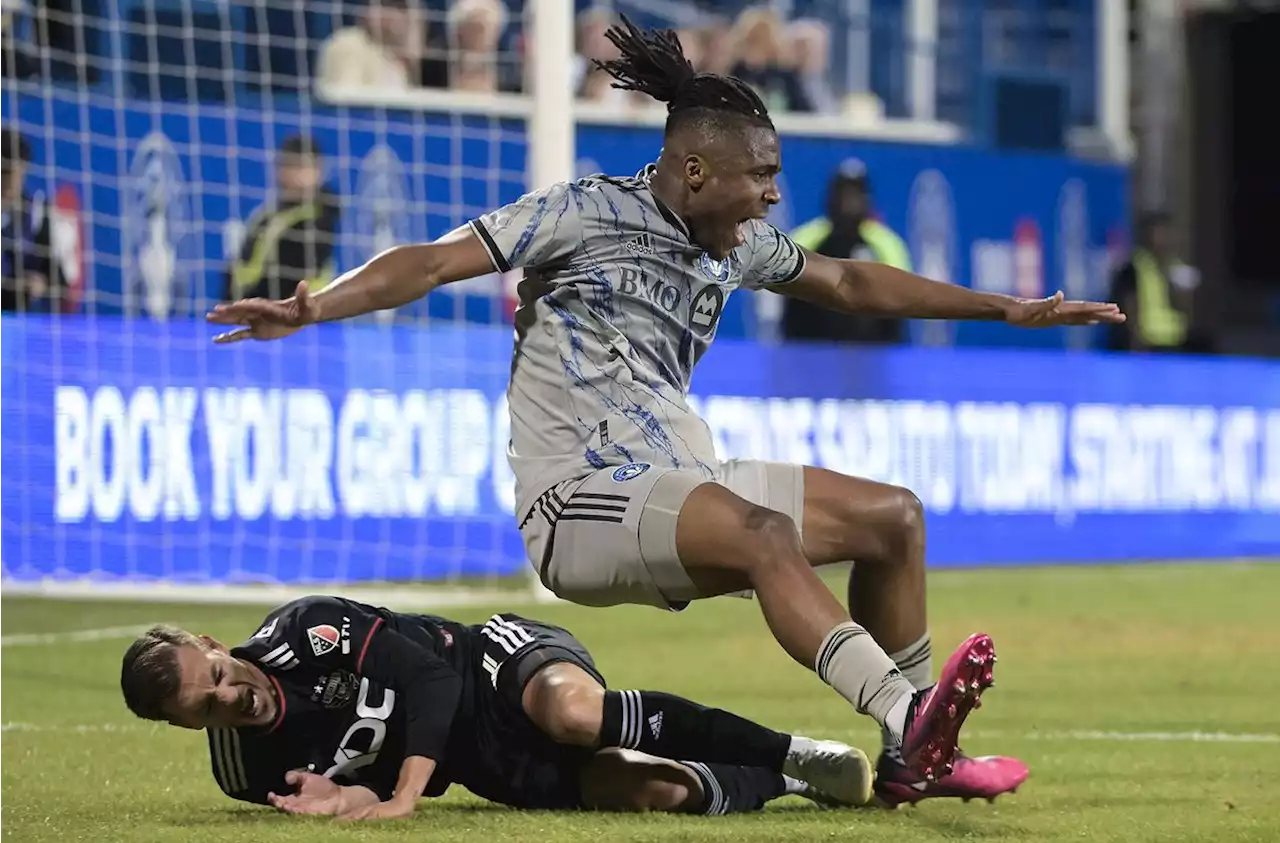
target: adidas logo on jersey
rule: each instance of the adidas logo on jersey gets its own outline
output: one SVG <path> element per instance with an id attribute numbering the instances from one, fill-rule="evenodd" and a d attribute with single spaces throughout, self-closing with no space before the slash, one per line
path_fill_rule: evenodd
<path id="1" fill-rule="evenodd" d="M 652 236 L 647 232 L 623 243 L 624 248 L 634 254 L 641 255 L 656 255 L 656 248 Z"/>

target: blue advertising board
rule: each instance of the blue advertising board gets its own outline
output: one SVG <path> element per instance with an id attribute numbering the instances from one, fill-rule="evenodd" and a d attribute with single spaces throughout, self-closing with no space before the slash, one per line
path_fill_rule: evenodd
<path id="1" fill-rule="evenodd" d="M 330 181 L 344 201 L 337 262 L 349 269 L 392 243 L 433 238 L 525 191 L 526 146 L 523 121 L 485 116 L 323 107 L 278 97 L 267 109 L 247 101 L 231 108 L 214 104 L 123 103 L 94 94 L 72 99 L 21 96 L 13 107 L 23 128 L 52 139 L 33 144 L 36 162 L 30 187 L 52 195 L 64 184 L 76 189 L 87 223 L 83 237 L 87 295 L 96 313 L 198 312 L 222 294 L 227 255 L 234 253 L 244 222 L 268 194 L 274 181 L 272 152 L 284 138 L 300 130 L 312 134 L 327 154 Z M 1107 262 L 1125 237 L 1128 217 L 1125 168 L 1045 155 L 1004 153 L 980 149 L 783 134 L 783 195 L 772 221 L 787 230 L 823 212 L 827 181 L 842 161 L 854 155 L 864 161 L 871 175 L 878 214 L 907 241 L 916 269 L 932 277 L 991 291 L 1036 296 L 1062 289 L 1071 297 L 1105 297 Z M 662 136 L 657 128 L 580 125 L 576 136 L 580 172 L 635 173 L 658 154 Z M 1096 333 L 1061 330 L 1026 333 L 995 324 L 913 326 L 913 338 L 926 344 L 1081 346 L 1096 340 Z M 446 290 L 406 310 L 412 315 L 494 324 L 507 317 L 498 285 Z M 772 311 L 759 305 L 771 296 L 744 293 L 729 299 L 719 331 L 725 337 L 768 335 L 760 320 Z"/>
<path id="2" fill-rule="evenodd" d="M 504 393 L 512 341 L 509 328 L 457 325 L 421 328 L 327 325 L 277 343 L 212 347 L 204 322 L 5 316 L 0 324 L 0 422 L 4 577 L 11 579 L 93 575 L 206 581 L 432 579 L 519 574 L 527 569 L 514 521 Z M 998 350 L 792 348 L 721 339 L 694 374 L 694 402 L 711 427 L 722 455 L 794 461 L 904 485 L 920 496 L 928 515 L 931 566 L 1280 555 L 1280 367 L 1265 361 Z"/>

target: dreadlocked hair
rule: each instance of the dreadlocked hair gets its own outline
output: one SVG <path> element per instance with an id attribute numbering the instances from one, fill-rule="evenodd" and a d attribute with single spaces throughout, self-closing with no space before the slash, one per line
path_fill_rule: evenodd
<path id="1" fill-rule="evenodd" d="M 671 30 L 641 30 L 623 15 L 621 25 L 612 26 L 605 35 L 620 51 L 620 58 L 606 61 L 593 60 L 594 64 L 616 80 L 611 87 L 640 92 L 668 105 L 667 131 L 691 120 L 736 115 L 750 124 L 774 128 L 763 101 L 749 85 L 734 77 L 696 71 L 685 56 L 676 33 Z"/>

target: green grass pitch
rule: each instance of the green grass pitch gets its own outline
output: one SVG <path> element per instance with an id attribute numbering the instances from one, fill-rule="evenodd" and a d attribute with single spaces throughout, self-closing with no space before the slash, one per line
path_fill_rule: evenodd
<path id="1" fill-rule="evenodd" d="M 461 791 L 422 803 L 414 819 L 334 828 L 329 820 L 299 820 L 223 798 L 210 773 L 203 735 L 133 721 L 118 696 L 119 659 L 128 638 L 31 644 L 30 634 L 116 627 L 168 620 L 235 642 L 254 632 L 263 607 L 58 602 L 15 598 L 3 600 L 3 839 L 27 842 L 293 843 L 293 841 L 1280 841 L 1280 565 L 1153 566 L 938 572 L 929 579 L 935 653 L 940 657 L 972 630 L 988 630 L 1000 653 L 996 686 L 968 723 L 964 748 L 972 754 L 1009 753 L 1025 758 L 1033 771 L 1022 792 L 993 804 L 929 801 L 913 811 L 819 811 L 799 799 L 780 800 L 763 813 L 722 818 L 522 813 L 487 805 Z M 697 605 L 681 616 L 632 607 L 600 611 L 557 605 L 468 609 L 452 613 L 465 621 L 509 608 L 570 627 L 592 650 L 613 687 L 657 688 L 728 708 L 777 728 L 857 743 L 872 753 L 879 743 L 872 721 L 857 715 L 772 643 L 753 603 L 725 598 Z"/>

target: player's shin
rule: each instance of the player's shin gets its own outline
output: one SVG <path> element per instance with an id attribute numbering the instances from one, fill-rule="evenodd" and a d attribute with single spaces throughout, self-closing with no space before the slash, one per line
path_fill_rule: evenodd
<path id="1" fill-rule="evenodd" d="M 682 765 L 693 771 L 699 779 L 702 790 L 702 798 L 685 806 L 681 812 L 709 815 L 718 815 L 759 810 L 768 802 L 788 793 L 788 780 L 780 773 L 767 769 L 755 767 L 683 761 Z"/>
<path id="2" fill-rule="evenodd" d="M 676 696 L 659 692 L 627 690 L 605 692 L 600 737 L 602 747 L 620 747 L 670 759 L 686 759 L 763 768 L 777 772 L 781 772 L 792 738 L 726 711 L 709 708 Z"/>
<path id="3" fill-rule="evenodd" d="M 884 652 L 865 629 L 856 623 L 849 621 L 836 626 L 827 634 L 818 650 L 814 668 L 821 678 L 849 701 L 860 712 L 871 716 L 882 725 L 895 744 L 901 741 L 910 702 L 916 689 L 888 654 Z"/>

